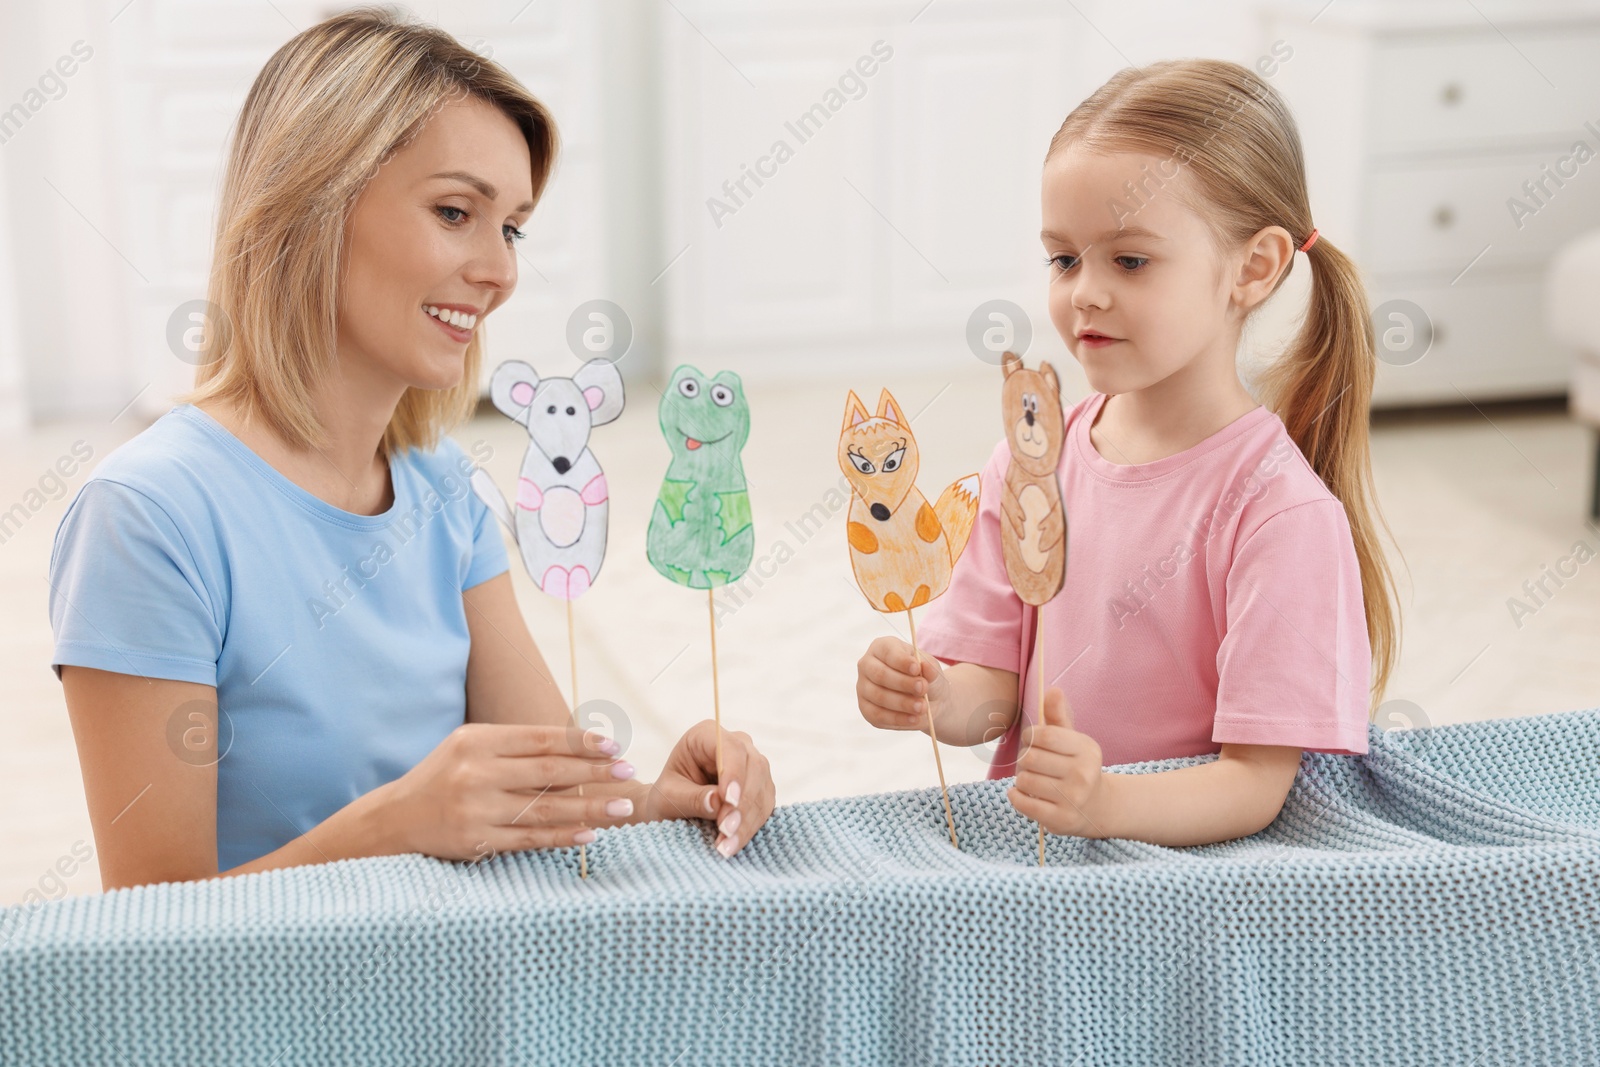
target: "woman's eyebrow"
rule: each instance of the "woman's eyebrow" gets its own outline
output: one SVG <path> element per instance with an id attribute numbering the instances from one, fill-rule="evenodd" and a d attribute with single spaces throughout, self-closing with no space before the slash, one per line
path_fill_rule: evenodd
<path id="1" fill-rule="evenodd" d="M 492 201 L 498 198 L 496 187 L 471 173 L 458 171 L 434 173 L 424 180 L 445 179 L 460 181 L 469 185 L 485 197 Z M 512 210 L 518 212 L 531 211 L 534 206 L 533 201 L 526 201 Z"/>

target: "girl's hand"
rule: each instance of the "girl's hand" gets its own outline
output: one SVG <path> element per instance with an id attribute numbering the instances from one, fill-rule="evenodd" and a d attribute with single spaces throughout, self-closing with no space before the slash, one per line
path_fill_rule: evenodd
<path id="1" fill-rule="evenodd" d="M 1023 736 L 1024 751 L 1017 761 L 1016 783 L 1006 794 L 1018 812 L 1042 824 L 1050 833 L 1098 838 L 1107 836 L 1100 828 L 1106 821 L 1102 809 L 1106 794 L 1103 781 L 1101 746 L 1091 737 L 1074 729 L 1072 712 L 1062 689 L 1052 686 L 1046 690 L 1043 711 L 1044 723 L 1027 727 Z"/>
<path id="2" fill-rule="evenodd" d="M 481 859 L 485 853 L 574 846 L 594 840 L 593 828 L 616 825 L 632 811 L 632 802 L 622 798 L 588 797 L 553 792 L 557 788 L 632 778 L 635 768 L 616 758 L 617 744 L 594 731 L 552 726 L 470 723 L 457 727 L 409 772 L 374 791 L 376 832 L 387 853 L 415 851 L 447 860 Z"/>
<path id="3" fill-rule="evenodd" d="M 686 731 L 673 750 L 646 800 L 647 819 L 692 818 L 715 819 L 720 832 L 716 848 L 725 857 L 731 857 L 765 824 L 775 808 L 775 789 L 768 760 L 755 747 L 749 734 L 722 730 L 723 782 L 718 786 L 716 763 L 716 722 L 705 719 Z"/>
<path id="4" fill-rule="evenodd" d="M 893 637 L 885 636 L 874 640 L 866 653 L 858 662 L 857 702 L 865 719 L 875 727 L 888 730 L 925 730 L 931 709 L 934 716 L 939 716 L 949 697 L 950 687 L 942 666 L 935 658 L 924 654 L 919 668 L 910 645 Z"/>

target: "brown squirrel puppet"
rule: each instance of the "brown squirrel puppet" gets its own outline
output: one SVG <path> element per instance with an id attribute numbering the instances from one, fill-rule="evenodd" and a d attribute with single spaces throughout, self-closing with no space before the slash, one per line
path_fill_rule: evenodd
<path id="1" fill-rule="evenodd" d="M 1010 582 L 1024 603 L 1040 606 L 1053 598 L 1064 583 L 1067 548 L 1067 523 L 1057 474 L 1064 438 L 1064 420 L 1057 371 L 1046 361 L 1036 371 L 1025 368 L 1020 357 L 1009 351 L 1002 356 L 1003 375 L 1002 410 L 1011 459 L 1005 475 L 1001 504 L 1003 557 Z"/>

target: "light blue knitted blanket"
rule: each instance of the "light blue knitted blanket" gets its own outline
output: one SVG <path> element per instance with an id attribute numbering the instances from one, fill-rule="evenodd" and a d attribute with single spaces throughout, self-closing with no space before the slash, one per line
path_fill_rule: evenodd
<path id="1" fill-rule="evenodd" d="M 351 861 L 200 883 L 153 886 L 0 911 L 0 1064 L 734 1064 L 1367 1064 L 1595 1064 L 1600 1039 L 1600 711 L 1595 710 L 1372 735 L 1368 757 L 1308 754 L 1282 815 L 1263 833 L 1225 844 L 1175 850 L 1121 840 L 1050 839 L 1046 870 L 1037 868 L 1036 829 L 1004 800 L 1005 781 L 951 787 L 961 851 L 950 848 L 937 788 L 784 806 L 736 859 L 723 861 L 699 823 L 658 823 L 607 830 L 588 850 L 590 880 L 579 881 L 576 850 L 508 854 L 473 866 L 413 856 Z M 1206 761 L 1200 757 L 1118 768 L 1138 774 Z"/>

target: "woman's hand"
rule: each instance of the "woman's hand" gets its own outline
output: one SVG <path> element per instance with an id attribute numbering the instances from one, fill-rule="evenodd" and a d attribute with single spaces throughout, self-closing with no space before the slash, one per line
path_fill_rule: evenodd
<path id="1" fill-rule="evenodd" d="M 941 664 L 931 656 L 924 655 L 919 668 L 910 645 L 893 637 L 883 636 L 874 640 L 866 653 L 858 662 L 857 702 L 863 717 L 875 727 L 888 730 L 926 730 L 930 712 L 937 718 L 950 697 L 950 685 Z"/>
<path id="2" fill-rule="evenodd" d="M 612 826 L 632 811 L 632 801 L 624 798 L 587 797 L 555 792 L 557 788 L 627 779 L 635 774 L 634 768 L 614 755 L 620 748 L 600 733 L 570 727 L 469 723 L 458 727 L 409 772 L 374 791 L 376 832 L 388 853 L 414 851 L 444 859 L 473 860 L 487 853 L 536 848 L 569 847 L 594 841 L 594 827 Z"/>
<path id="3" fill-rule="evenodd" d="M 721 855 L 731 858 L 769 818 L 775 808 L 775 789 L 768 760 L 756 749 L 749 734 L 722 730 L 723 767 L 722 784 L 717 785 L 716 758 L 716 723 L 706 719 L 691 727 L 678 741 L 650 792 L 646 802 L 648 819 L 696 818 L 715 819 L 720 832 L 716 848 Z"/>
<path id="4" fill-rule="evenodd" d="M 1023 736 L 1024 750 L 1017 761 L 1016 784 L 1006 793 L 1018 812 L 1042 824 L 1050 833 L 1096 838 L 1108 836 L 1101 828 L 1109 822 L 1103 808 L 1108 792 L 1104 787 L 1101 747 L 1093 738 L 1074 729 L 1072 712 L 1062 689 L 1053 686 L 1046 691 L 1043 710 L 1043 723 L 1029 726 Z"/>

